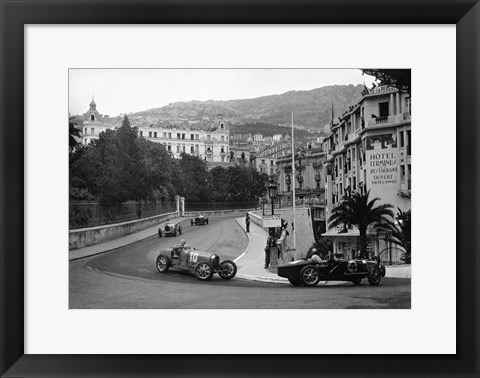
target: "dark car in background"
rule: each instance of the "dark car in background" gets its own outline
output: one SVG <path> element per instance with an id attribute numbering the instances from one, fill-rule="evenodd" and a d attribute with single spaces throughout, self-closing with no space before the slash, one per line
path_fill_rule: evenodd
<path id="1" fill-rule="evenodd" d="M 194 218 L 196 219 L 191 219 L 191 225 L 208 225 L 209 220 L 208 219 L 208 218 L 200 214 L 196 214 L 198 215 Z"/>
<path id="2" fill-rule="evenodd" d="M 385 267 L 380 265 L 380 261 L 377 259 L 372 260 L 358 259 L 335 258 L 331 255 L 327 255 L 324 260 L 317 261 L 310 258 L 301 260 L 293 261 L 278 267 L 278 275 L 287 278 L 292 285 L 297 286 L 315 286 L 321 281 L 349 281 L 356 285 L 360 284 L 363 279 L 367 278 L 370 285 L 378 285 L 383 277 L 385 277 Z"/>
<path id="3" fill-rule="evenodd" d="M 163 231 L 161 226 L 158 230 L 159 239 L 163 236 L 175 236 L 175 237 L 182 234 L 182 230 L 181 225 L 167 222 L 163 227 Z"/>

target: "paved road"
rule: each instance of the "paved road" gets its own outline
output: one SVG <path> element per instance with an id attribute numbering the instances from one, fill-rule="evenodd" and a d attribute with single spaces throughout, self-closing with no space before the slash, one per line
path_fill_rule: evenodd
<path id="1" fill-rule="evenodd" d="M 70 262 L 70 292 L 69 300 L 71 309 L 86 308 L 153 308 L 184 309 L 203 308 L 213 309 L 230 308 L 296 308 L 410 308 L 410 279 L 384 278 L 379 287 L 372 287 L 366 283 L 356 287 L 348 283 L 340 285 L 311 288 L 295 287 L 285 284 L 254 282 L 238 279 L 225 281 L 216 276 L 209 282 L 200 282 L 192 276 L 185 273 L 170 271 L 166 274 L 158 273 L 155 266 L 155 260 L 160 249 L 176 244 L 183 238 L 191 245 L 198 249 L 214 252 L 225 258 L 234 259 L 240 255 L 247 246 L 248 239 L 233 217 L 210 218 L 210 224 L 206 226 L 191 226 L 186 222 L 182 223 L 183 233 L 181 237 L 159 238 L 153 237 L 101 255 Z"/>

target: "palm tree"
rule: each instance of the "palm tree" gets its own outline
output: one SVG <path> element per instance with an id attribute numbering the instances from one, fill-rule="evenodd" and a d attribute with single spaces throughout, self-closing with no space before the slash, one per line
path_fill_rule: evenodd
<path id="1" fill-rule="evenodd" d="M 411 263 L 411 209 L 405 212 L 398 208 L 398 212 L 396 216 L 394 221 L 389 219 L 377 225 L 375 229 L 386 231 L 388 240 L 397 245 L 403 248 L 405 251 L 402 256 L 402 260 L 406 263 Z"/>
<path id="2" fill-rule="evenodd" d="M 375 207 L 375 203 L 380 200 L 379 198 L 369 199 L 370 190 L 365 193 L 353 192 L 351 196 L 344 196 L 341 203 L 333 209 L 331 215 L 328 220 L 329 224 L 329 228 L 335 227 L 342 224 L 346 227 L 355 226 L 358 228 L 360 237 L 360 246 L 362 259 L 367 257 L 367 241 L 366 237 L 367 229 L 370 225 L 374 226 L 388 221 L 388 217 L 393 218 L 394 215 L 392 210 L 393 206 L 389 204 L 382 204 Z"/>

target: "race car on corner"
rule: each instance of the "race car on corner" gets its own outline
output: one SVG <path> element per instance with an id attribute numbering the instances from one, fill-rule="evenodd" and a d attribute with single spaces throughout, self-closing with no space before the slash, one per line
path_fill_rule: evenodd
<path id="1" fill-rule="evenodd" d="M 182 233 L 182 229 L 180 225 L 179 224 L 169 223 L 168 222 L 164 224 L 163 231 L 161 226 L 158 230 L 159 239 L 163 236 L 177 236 L 177 234 L 181 235 Z"/>
<path id="2" fill-rule="evenodd" d="M 191 219 L 191 225 L 208 225 L 209 219 L 200 214 L 196 214 L 198 215 L 194 218 L 196 219 Z"/>
<path id="3" fill-rule="evenodd" d="M 312 287 L 317 285 L 321 281 L 349 281 L 356 285 L 360 284 L 363 278 L 367 278 L 370 285 L 378 285 L 382 277 L 385 277 L 385 267 L 380 265 L 379 259 L 369 260 L 359 259 L 335 258 L 329 254 L 322 260 L 316 261 L 310 258 L 301 260 L 293 261 L 278 267 L 278 275 L 287 278 L 292 285 L 297 286 L 303 285 Z"/>
<path id="4" fill-rule="evenodd" d="M 221 262 L 218 255 L 200 251 L 186 245 L 181 245 L 174 247 L 162 250 L 156 260 L 156 268 L 161 273 L 166 273 L 171 268 L 183 270 L 195 275 L 199 280 L 206 281 L 211 279 L 216 272 L 222 279 L 229 280 L 235 276 L 237 271 L 237 266 L 232 260 L 225 260 Z"/>

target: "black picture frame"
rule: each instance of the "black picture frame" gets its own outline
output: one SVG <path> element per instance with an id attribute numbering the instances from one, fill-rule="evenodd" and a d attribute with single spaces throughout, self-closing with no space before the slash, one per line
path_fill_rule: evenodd
<path id="1" fill-rule="evenodd" d="M 276 377 L 313 376 L 336 377 L 356 376 L 361 377 L 479 377 L 479 371 L 479 228 L 479 114 L 480 6 L 477 0 L 415 0 L 411 1 L 363 0 L 306 0 L 260 1 L 236 0 L 160 1 L 132 0 L 69 1 L 1 0 L 1 129 L 1 176 L 1 272 L 0 376 L 4 377 L 59 376 L 91 377 L 112 376 L 120 377 L 135 376 Z M 238 24 L 456 24 L 457 58 L 456 148 L 457 274 L 457 353 L 453 355 L 388 355 L 345 355 L 150 355 L 24 355 L 24 153 L 23 122 L 24 116 L 24 24 L 150 24 L 154 23 Z M 448 180 L 455 179 L 453 172 L 448 172 Z M 454 206 L 448 198 L 445 206 Z"/>

